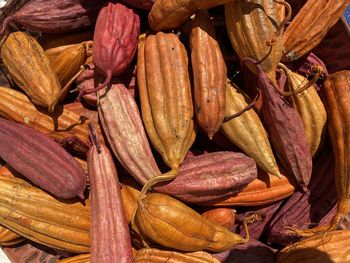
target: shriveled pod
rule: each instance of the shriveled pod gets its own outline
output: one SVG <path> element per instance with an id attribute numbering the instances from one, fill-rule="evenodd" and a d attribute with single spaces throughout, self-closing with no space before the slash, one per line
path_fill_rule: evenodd
<path id="1" fill-rule="evenodd" d="M 108 2 L 101 10 L 96 22 L 94 34 L 93 57 L 93 62 L 97 71 L 106 77 L 105 81 L 100 85 L 103 87 L 110 83 L 112 76 L 119 76 L 125 72 L 130 65 L 134 57 L 137 47 L 138 41 L 138 37 L 140 33 L 140 19 L 137 13 L 134 12 L 133 9 L 127 7 L 120 3 Z"/>
<path id="2" fill-rule="evenodd" d="M 141 187 L 133 178 L 126 175 L 121 178 L 122 183 L 121 194 L 123 205 L 125 212 L 125 214 L 128 224 L 130 224 L 134 210 L 136 207 L 138 198 L 141 192 Z"/>
<path id="3" fill-rule="evenodd" d="M 119 161 L 131 176 L 136 180 L 143 185 L 151 178 L 161 174 L 155 161 L 145 132 L 143 126 L 141 117 L 136 103 L 134 99 L 123 84 L 115 84 L 110 87 L 98 92 L 99 97 L 98 106 L 99 117 L 108 141 L 115 155 Z"/>
<path id="4" fill-rule="evenodd" d="M 273 175 L 280 176 L 280 174 L 268 137 L 268 135 L 257 113 L 252 108 L 238 117 L 225 122 L 222 124 L 221 131 L 231 142 L 237 146 L 246 154 L 254 159 L 259 167 L 265 171 Z M 248 107 L 251 102 L 247 95 L 233 83 L 227 81 L 226 98 L 226 116 L 230 116 L 235 114 Z"/>
<path id="5" fill-rule="evenodd" d="M 101 0 L 97 2 L 93 0 L 63 0 L 59 1 L 53 0 L 30 0 L 16 12 L 12 15 L 7 17 L 3 22 L 0 30 L 0 34 L 2 34 L 10 22 L 14 22 L 23 26 L 31 30 L 49 33 L 62 33 L 74 31 L 93 25 L 96 20 L 98 13 L 102 6 L 104 6 L 107 1 Z"/>
<path id="6" fill-rule="evenodd" d="M 190 35 L 191 53 L 191 58 L 194 81 L 194 88 L 195 114 L 198 125 L 204 130 L 210 139 L 211 139 L 221 126 L 225 114 L 226 94 L 226 76 L 227 72 L 225 62 L 218 43 L 216 39 L 215 31 L 208 12 L 204 10 L 200 10 L 196 14 L 195 18 L 192 22 L 192 27 Z"/>
<path id="7" fill-rule="evenodd" d="M 89 29 L 89 30 L 80 31 L 76 32 L 61 34 L 43 34 L 38 40 L 38 41 L 45 51 L 46 50 L 62 46 L 77 44 L 87 41 L 89 42 L 92 41 L 93 37 L 93 30 Z"/>
<path id="8" fill-rule="evenodd" d="M 82 254 L 78 255 L 71 257 L 56 261 L 58 262 L 56 263 L 88 263 L 92 262 L 90 260 L 90 254 Z"/>
<path id="9" fill-rule="evenodd" d="M 159 31 L 169 29 L 173 29 L 178 27 L 189 19 L 197 10 L 204 9 L 209 9 L 213 7 L 218 6 L 230 2 L 230 0 L 208 0 L 204 1 L 200 0 L 156 0 L 149 14 L 148 19 L 149 24 L 154 31 Z"/>
<path id="10" fill-rule="evenodd" d="M 0 244 L 1 246 L 5 246 L 14 245 L 19 243 L 25 240 L 25 238 L 21 236 L 9 229 L 3 226 L 0 226 Z"/>
<path id="11" fill-rule="evenodd" d="M 324 105 L 321 100 L 314 86 L 309 86 L 306 90 L 291 97 L 293 108 L 297 110 L 303 122 L 305 135 L 310 148 L 311 153 L 313 156 L 317 153 L 321 143 L 322 143 L 327 118 L 327 114 Z M 290 91 L 296 92 L 307 85 L 309 81 L 303 76 L 288 69 L 284 67 L 286 71 L 288 79 L 288 86 Z"/>
<path id="12" fill-rule="evenodd" d="M 60 145 L 49 138 L 33 129 L 17 123 L 0 118 L 0 139 L 3 143 L 0 146 L 0 157 L 18 172 L 43 189 L 56 196 L 56 197 L 68 199 L 78 196 L 82 199 L 84 199 L 83 193 L 86 186 L 86 176 L 83 170 L 70 154 L 67 153 Z"/>
<path id="13" fill-rule="evenodd" d="M 67 202 L 54 198 L 45 192 L 17 178 L 11 178 L 0 176 L 0 213 L 1 211 L 0 223 L 18 234 L 38 243 L 51 247 L 76 253 L 85 253 L 89 251 L 90 242 L 89 238 L 90 210 L 88 203 L 84 205 L 80 202 L 71 200 Z"/>
<path id="14" fill-rule="evenodd" d="M 0 87 L 0 116 L 13 121 L 29 126 L 54 139 L 61 144 L 65 146 L 71 146 L 71 149 L 79 153 L 86 153 L 90 144 L 88 137 L 88 129 L 87 125 L 91 121 L 86 119 L 86 115 L 82 114 L 78 114 L 66 108 L 66 106 L 58 108 L 58 110 L 51 114 L 35 107 L 31 102 L 27 96 L 15 90 L 8 88 Z M 101 133 L 100 135 L 101 139 L 103 139 Z"/>
<path id="15" fill-rule="evenodd" d="M 279 263 L 296 263 L 300 262 L 315 263 L 325 262 L 344 263 L 350 262 L 350 248 L 349 244 L 350 234 L 350 230 L 339 230 L 327 233 L 327 235 L 322 234 L 316 235 L 298 242 L 286 247 L 277 253 L 276 262 Z"/>
<path id="16" fill-rule="evenodd" d="M 208 253 L 203 251 L 199 251 L 191 253 L 183 253 L 172 251 L 161 250 L 153 248 L 146 248 L 144 249 L 138 250 L 134 259 L 134 263 L 161 263 L 165 262 L 172 263 L 218 263 L 221 262 Z"/>
<path id="17" fill-rule="evenodd" d="M 90 234 L 91 242 L 90 257 L 92 262 L 115 262 L 116 258 L 120 262 L 132 262 L 132 256 L 130 235 L 128 226 L 124 212 L 123 201 L 122 203 L 117 171 L 114 162 L 113 158 L 107 147 L 99 142 L 97 132 L 94 126 L 90 125 L 90 134 L 92 145 L 88 154 L 88 170 L 90 183 L 91 217 Z"/>
<path id="18" fill-rule="evenodd" d="M 78 54 L 83 54 L 80 56 L 85 56 L 85 63 L 87 56 L 88 56 L 92 55 L 92 51 L 93 41 L 84 41 L 80 43 L 69 44 L 53 47 L 45 50 L 46 55 L 49 59 L 51 63 L 55 62 L 56 61 L 58 56 L 62 56 L 63 59 L 64 57 L 64 53 L 66 52 L 77 55 Z M 84 47 L 84 50 L 81 50 L 82 46 Z M 70 52 L 67 51 L 70 49 Z M 75 49 L 72 48 L 75 47 Z"/>
<path id="19" fill-rule="evenodd" d="M 167 33 L 159 32 L 155 35 L 149 35 L 141 44 L 138 51 L 137 72 L 137 77 L 140 97 L 143 122 L 148 135 L 154 147 L 161 155 L 165 163 L 173 170 L 177 170 L 194 141 L 196 136 L 193 119 L 194 115 L 188 67 L 188 61 L 186 49 L 177 36 L 172 33 Z"/>
<path id="20" fill-rule="evenodd" d="M 229 229 L 230 229 L 234 226 L 235 222 L 235 216 L 236 214 L 234 210 L 229 208 L 213 208 L 201 214 L 202 216 L 210 221 L 215 222 Z"/>
<path id="21" fill-rule="evenodd" d="M 275 202 L 286 198 L 290 196 L 295 192 L 295 188 L 288 178 L 282 175 L 281 178 L 259 171 L 258 179 L 257 179 L 252 182 L 245 188 L 240 192 L 236 195 L 228 198 L 224 200 L 216 202 L 207 202 L 202 204 L 213 206 L 256 206 L 261 205 L 270 204 Z"/>
<path id="22" fill-rule="evenodd" d="M 248 238 L 243 238 L 220 225 L 209 221 L 193 210 L 179 201 L 166 195 L 155 193 L 151 193 L 138 201 L 138 206 L 134 220 L 133 229 L 142 235 L 163 246 L 183 251 L 193 251 L 206 250 L 216 252 L 223 251 L 235 245 L 247 242 Z"/>
<path id="23" fill-rule="evenodd" d="M 18 86 L 31 98 L 32 102 L 39 106 L 47 108 L 49 112 L 53 112 L 61 91 L 61 86 L 57 77 L 44 51 L 37 41 L 34 38 L 23 32 L 17 31 L 19 32 L 14 32 L 9 35 L 1 48 L 1 56 L 3 61 L 11 76 Z"/>
<path id="24" fill-rule="evenodd" d="M 340 0 L 336 1 L 322 0 L 307 0 L 287 28 L 283 36 L 284 40 L 284 47 L 285 47 L 283 60 L 293 61 L 307 54 L 318 45 L 325 36 L 329 30 L 341 17 L 344 11 L 350 2 L 349 0 Z"/>
<path id="25" fill-rule="evenodd" d="M 259 62 L 271 81 L 275 81 L 277 64 L 279 63 L 282 56 L 283 46 L 283 40 L 282 35 L 277 31 L 281 30 L 280 26 L 282 22 L 280 9 L 285 7 L 283 5 L 274 0 L 253 0 L 249 1 L 243 0 L 237 0 L 235 1 L 231 1 L 225 5 L 225 16 L 227 29 L 232 45 L 238 56 L 242 59 L 246 57 L 250 57 L 255 59 Z M 252 72 L 257 73 L 256 68 L 249 66 L 249 68 Z"/>

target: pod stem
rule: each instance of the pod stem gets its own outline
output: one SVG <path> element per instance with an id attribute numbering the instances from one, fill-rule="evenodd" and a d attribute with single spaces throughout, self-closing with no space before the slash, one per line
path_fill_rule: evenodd
<path id="1" fill-rule="evenodd" d="M 243 225 L 245 230 L 246 236 L 242 241 L 243 243 L 247 243 L 249 241 L 250 237 L 248 226 L 247 224 L 250 224 L 261 220 L 261 215 L 257 213 L 249 213 L 251 214 L 247 215 L 243 221 Z"/>
<path id="2" fill-rule="evenodd" d="M 113 76 L 112 75 L 112 71 L 108 70 L 110 71 L 107 71 L 106 77 L 105 81 L 101 84 L 97 85 L 99 86 L 95 88 L 90 90 L 84 91 L 82 95 L 87 94 L 94 93 L 99 91 L 105 87 L 110 84 L 111 81 Z"/>
<path id="3" fill-rule="evenodd" d="M 88 124 L 89 132 L 89 136 L 93 146 L 95 146 L 97 148 L 97 152 L 100 153 L 101 153 L 101 146 L 97 131 L 96 127 L 91 122 Z"/>

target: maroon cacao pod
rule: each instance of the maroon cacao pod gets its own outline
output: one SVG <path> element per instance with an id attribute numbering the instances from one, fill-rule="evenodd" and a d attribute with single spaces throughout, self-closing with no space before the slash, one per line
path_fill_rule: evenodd
<path id="1" fill-rule="evenodd" d="M 100 88 L 102 88 L 111 82 L 113 76 L 119 76 L 127 70 L 133 60 L 137 47 L 140 30 L 140 18 L 133 10 L 119 3 L 115 3 L 109 2 L 106 6 L 101 9 L 97 19 L 94 33 L 93 58 L 93 62 L 97 71 L 106 77 Z"/>
<path id="2" fill-rule="evenodd" d="M 25 27 L 31 30 L 35 30 L 47 33 L 63 33 L 77 30 L 94 24 L 97 18 L 99 11 L 106 2 L 105 0 L 101 0 L 97 1 L 91 0 L 30 0 L 14 14 L 5 19 L 0 30 L 1 35 L 7 27 L 8 23 L 12 21 Z"/>
<path id="3" fill-rule="evenodd" d="M 21 174 L 43 189 L 59 198 L 66 199 L 72 198 L 78 196 L 84 200 L 83 192 L 86 186 L 86 176 L 83 170 L 77 161 L 69 154 L 57 143 L 48 137 L 27 126 L 0 118 L 0 157 L 5 160 L 8 164 Z"/>
<path id="4" fill-rule="evenodd" d="M 133 7 L 138 8 L 149 11 L 152 7 L 154 3 L 154 0 L 120 0 L 124 3 Z"/>

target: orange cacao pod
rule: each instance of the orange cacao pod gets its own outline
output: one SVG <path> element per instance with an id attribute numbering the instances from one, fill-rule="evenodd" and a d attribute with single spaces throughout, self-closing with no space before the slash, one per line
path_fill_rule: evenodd
<path id="1" fill-rule="evenodd" d="M 9 229 L 5 227 L 1 226 L 0 227 L 0 245 L 3 246 L 14 245 L 19 243 L 26 239 L 25 238 L 21 236 Z"/>
<path id="2" fill-rule="evenodd" d="M 202 214 L 201 215 L 205 218 L 213 222 L 215 222 L 229 229 L 233 227 L 235 223 L 235 211 L 229 208 L 214 208 L 207 211 Z"/>

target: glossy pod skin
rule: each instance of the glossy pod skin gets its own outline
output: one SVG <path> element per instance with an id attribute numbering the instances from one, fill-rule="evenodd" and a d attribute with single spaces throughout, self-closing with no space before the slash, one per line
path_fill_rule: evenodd
<path id="1" fill-rule="evenodd" d="M 18 172 L 43 189 L 60 198 L 67 199 L 78 196 L 82 199 L 84 199 L 83 193 L 86 186 L 86 175 L 81 167 L 73 157 L 69 154 L 57 143 L 51 139 L 29 127 L 0 118 L 0 139 L 3 142 L 0 146 L 0 157 Z"/>

